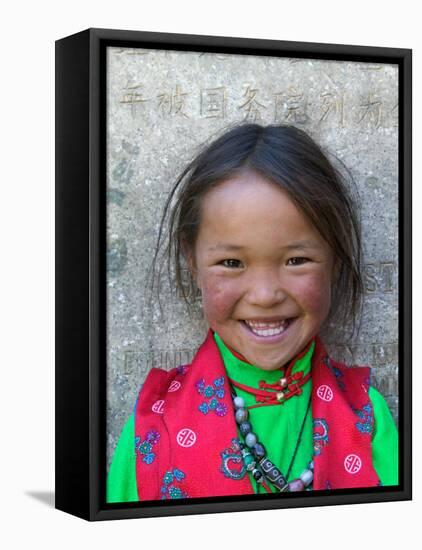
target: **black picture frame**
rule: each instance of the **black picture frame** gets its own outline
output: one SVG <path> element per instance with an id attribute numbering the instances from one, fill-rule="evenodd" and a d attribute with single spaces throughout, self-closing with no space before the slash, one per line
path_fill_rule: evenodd
<path id="1" fill-rule="evenodd" d="M 412 56 L 412 50 L 392 48 L 312 43 L 100 29 L 88 29 L 56 41 L 56 508 L 90 521 L 115 519 L 345 504 L 407 500 L 412 499 L 411 442 L 412 421 L 411 380 L 412 285 L 411 266 Z M 106 256 L 105 147 L 106 126 L 105 117 L 105 56 L 107 46 L 135 47 L 250 54 L 398 64 L 399 74 L 399 412 L 399 486 L 323 491 L 305 494 L 271 495 L 257 500 L 255 496 L 197 499 L 193 501 L 160 501 L 144 503 L 105 504 L 106 459 L 106 406 L 105 402 L 106 328 L 105 260 Z"/>

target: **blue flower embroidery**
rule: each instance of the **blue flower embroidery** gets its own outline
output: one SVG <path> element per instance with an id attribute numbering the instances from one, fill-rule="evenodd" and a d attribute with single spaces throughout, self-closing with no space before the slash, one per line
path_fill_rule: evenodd
<path id="1" fill-rule="evenodd" d="M 204 378 L 202 378 L 196 382 L 195 386 L 199 394 L 204 396 L 207 400 L 202 402 L 197 408 L 205 415 L 212 411 L 218 416 L 223 416 L 227 414 L 227 406 L 219 400 L 223 398 L 225 394 L 224 383 L 224 377 L 216 378 L 213 383 L 207 385 Z"/>
<path id="2" fill-rule="evenodd" d="M 163 479 L 163 483 L 160 490 L 161 494 L 161 499 L 169 499 L 188 498 L 188 494 L 176 485 L 186 477 L 184 472 L 176 468 L 166 472 Z"/>
<path id="3" fill-rule="evenodd" d="M 185 474 L 180 470 L 178 469 L 174 469 L 173 472 L 174 475 L 177 480 L 180 481 L 184 479 L 185 478 Z"/>
<path id="4" fill-rule="evenodd" d="M 147 432 L 144 440 L 142 441 L 140 437 L 135 437 L 135 451 L 142 456 L 142 461 L 149 465 L 155 460 L 156 454 L 152 451 L 152 447 L 158 442 L 160 438 L 160 434 L 155 430 L 151 430 Z"/>
<path id="5" fill-rule="evenodd" d="M 370 402 L 361 409 L 352 409 L 361 421 L 359 421 L 355 424 L 357 429 L 362 433 L 366 433 L 370 435 L 372 434 L 374 425 L 374 420 L 372 406 Z"/>
<path id="6" fill-rule="evenodd" d="M 207 403 L 205 401 L 198 406 L 198 408 L 203 414 L 207 414 L 209 411 L 209 407 Z"/>

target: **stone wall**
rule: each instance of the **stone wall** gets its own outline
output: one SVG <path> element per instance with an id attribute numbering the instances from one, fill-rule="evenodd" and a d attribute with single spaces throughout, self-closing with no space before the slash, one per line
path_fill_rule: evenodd
<path id="1" fill-rule="evenodd" d="M 110 460 L 123 424 L 132 411 L 140 385 L 151 366 L 170 368 L 189 361 L 204 338 L 207 328 L 201 316 L 200 303 L 190 319 L 180 297 L 169 284 L 163 283 L 163 312 L 156 303 L 149 304 L 145 283 L 156 242 L 162 207 L 177 176 L 202 143 L 223 131 L 228 125 L 246 120 L 263 124 L 290 123 L 304 129 L 326 150 L 337 156 L 351 171 L 360 192 L 364 250 L 365 303 L 359 339 L 351 345 L 343 340 L 342 327 L 330 326 L 324 332 L 324 340 L 335 358 L 351 363 L 368 364 L 374 367 L 372 382 L 384 394 L 397 421 L 398 312 L 398 68 L 394 65 L 155 50 L 108 48 L 107 63 L 107 301 L 108 344 L 107 348 L 107 455 Z"/>

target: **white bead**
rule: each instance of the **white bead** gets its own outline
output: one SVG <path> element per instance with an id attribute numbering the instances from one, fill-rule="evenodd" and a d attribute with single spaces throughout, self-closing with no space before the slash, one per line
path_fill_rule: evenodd
<path id="1" fill-rule="evenodd" d="M 312 482 L 313 478 L 313 472 L 310 470 L 306 469 L 300 474 L 300 478 L 304 484 L 306 486 L 307 486 Z"/>
<path id="2" fill-rule="evenodd" d="M 237 423 L 240 424 L 248 419 L 248 410 L 243 408 L 241 408 L 236 410 L 235 417 Z"/>
<path id="3" fill-rule="evenodd" d="M 249 433 L 248 433 L 245 439 L 245 441 L 246 445 L 250 448 L 254 446 L 257 442 L 257 438 L 255 434 L 251 432 Z"/>
<path id="4" fill-rule="evenodd" d="M 245 407 L 245 402 L 243 398 L 238 396 L 236 396 L 233 401 L 234 405 L 236 409 L 243 408 Z"/>

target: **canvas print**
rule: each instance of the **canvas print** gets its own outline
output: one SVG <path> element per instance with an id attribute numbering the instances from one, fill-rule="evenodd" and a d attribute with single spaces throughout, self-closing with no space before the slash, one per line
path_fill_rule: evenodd
<path id="1" fill-rule="evenodd" d="M 398 132 L 398 64 L 269 56 L 108 46 L 106 50 L 107 337 L 106 500 L 109 504 L 219 497 L 305 494 L 398 485 L 398 295 Z"/>

